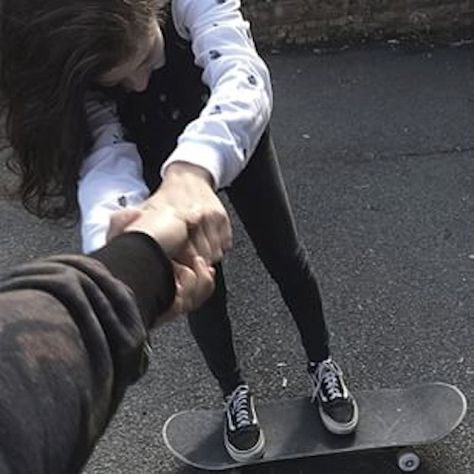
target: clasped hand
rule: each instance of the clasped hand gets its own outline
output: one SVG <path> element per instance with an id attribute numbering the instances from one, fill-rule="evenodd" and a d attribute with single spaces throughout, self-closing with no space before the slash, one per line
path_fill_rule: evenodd
<path id="1" fill-rule="evenodd" d="M 170 166 L 160 188 L 138 209 L 125 209 L 114 214 L 111 219 L 108 235 L 109 239 L 125 231 L 139 231 L 150 235 L 160 246 L 173 263 L 176 286 L 176 296 L 173 305 L 167 312 L 166 320 L 187 313 L 202 305 L 210 296 L 214 289 L 214 279 L 215 271 L 211 264 L 219 262 L 232 244 L 232 232 L 227 212 L 212 188 L 211 177 L 204 169 L 183 163 L 177 163 Z"/>

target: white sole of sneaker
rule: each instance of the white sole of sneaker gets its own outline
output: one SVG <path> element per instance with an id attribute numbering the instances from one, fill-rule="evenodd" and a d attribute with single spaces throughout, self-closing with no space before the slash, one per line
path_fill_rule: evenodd
<path id="1" fill-rule="evenodd" d="M 256 445 L 250 450 L 245 451 L 241 451 L 234 448 L 228 441 L 224 430 L 224 442 L 226 449 L 229 454 L 235 461 L 244 463 L 253 460 L 259 459 L 263 457 L 265 446 L 265 439 L 262 431 L 260 432 L 260 436 L 258 441 Z"/>
<path id="2" fill-rule="evenodd" d="M 333 420 L 325 414 L 322 410 L 320 406 L 318 407 L 319 413 L 321 419 L 323 424 L 327 430 L 333 434 L 338 435 L 347 435 L 352 433 L 356 429 L 359 419 L 359 414 L 358 405 L 354 399 L 354 416 L 350 423 L 344 424 L 338 423 Z"/>

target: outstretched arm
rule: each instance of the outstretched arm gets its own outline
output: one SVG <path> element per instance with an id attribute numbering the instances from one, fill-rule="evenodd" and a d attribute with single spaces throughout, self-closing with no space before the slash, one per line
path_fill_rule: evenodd
<path id="1" fill-rule="evenodd" d="M 198 118 L 189 124 L 179 138 L 177 147 L 163 166 L 161 175 L 166 176 L 166 170 L 172 163 L 181 161 L 203 167 L 211 174 L 215 189 L 221 189 L 231 184 L 244 168 L 255 150 L 270 120 L 273 104 L 273 96 L 270 76 L 267 66 L 257 52 L 252 38 L 249 23 L 242 17 L 240 0 L 172 0 L 172 17 L 178 33 L 185 39 L 191 42 L 196 64 L 203 69 L 202 81 L 210 88 L 210 99 Z"/>
<path id="2" fill-rule="evenodd" d="M 203 80 L 209 87 L 211 92 L 209 100 L 199 117 L 188 125 L 179 138 L 176 148 L 162 167 L 163 184 L 150 199 L 160 205 L 164 203 L 175 207 L 195 229 L 195 246 L 199 254 L 205 257 L 208 262 L 220 260 L 225 252 L 231 246 L 232 234 L 229 218 L 214 191 L 230 185 L 243 169 L 254 152 L 270 119 L 272 107 L 272 91 L 269 72 L 265 64 L 256 51 L 250 32 L 249 24 L 242 17 L 239 0 L 218 1 L 214 0 L 172 0 L 172 17 L 179 35 L 191 42 L 196 64 L 203 68 Z"/>
<path id="3" fill-rule="evenodd" d="M 67 255 L 52 257 L 16 267 L 0 283 L 0 473 L 71 474 L 79 472 L 116 409 L 128 385 L 136 381 L 146 369 L 148 348 L 147 339 L 148 330 L 175 299 L 176 289 L 172 263 L 167 257 L 179 252 L 187 237 L 186 226 L 181 220 L 166 215 L 160 228 L 158 216 L 150 209 L 148 220 L 145 212 L 136 218 L 126 233 L 115 238 L 105 247 L 87 257 Z M 199 304 L 213 292 L 212 273 L 201 259 L 177 279 L 184 286 L 181 290 L 188 309 Z M 163 245 L 157 245 L 158 236 Z"/>
<path id="4" fill-rule="evenodd" d="M 89 93 L 86 106 L 90 129 L 92 134 L 93 146 L 89 155 L 81 167 L 78 188 L 78 199 L 81 215 L 81 228 L 82 248 L 84 252 L 88 253 L 99 248 L 105 244 L 111 216 L 116 212 L 126 207 L 138 207 L 149 195 L 149 191 L 143 180 L 142 161 L 137 149 L 136 145 L 126 140 L 119 120 L 116 103 L 99 91 Z"/>

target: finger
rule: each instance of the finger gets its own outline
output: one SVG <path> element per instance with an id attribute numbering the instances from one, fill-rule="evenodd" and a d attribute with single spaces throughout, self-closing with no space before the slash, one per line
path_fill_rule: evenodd
<path id="1" fill-rule="evenodd" d="M 222 259 L 224 252 L 229 247 L 229 232 L 230 222 L 225 208 L 220 203 L 215 209 L 208 210 L 197 207 L 189 209 L 186 216 L 189 231 L 194 237 L 195 244 L 200 255 L 203 256 L 208 263 L 216 263 Z"/>
<path id="2" fill-rule="evenodd" d="M 231 224 L 230 220 L 228 216 L 227 215 L 221 225 L 221 229 L 220 230 L 223 248 L 224 253 L 228 251 L 232 248 L 233 244 L 233 233 Z"/>
<path id="3" fill-rule="evenodd" d="M 182 298 L 182 311 L 188 313 L 192 311 L 198 307 L 212 294 L 213 278 L 208 270 L 209 268 L 202 257 L 195 257 L 191 267 L 180 265 L 176 265 L 175 275 L 181 286 L 182 290 L 181 294 Z"/>
<path id="4" fill-rule="evenodd" d="M 210 257 L 206 260 L 208 264 L 211 263 L 216 263 L 222 260 L 224 253 L 224 244 L 222 240 L 220 229 L 220 225 L 210 219 L 205 219 L 202 226 L 202 230 L 209 247 Z"/>
<path id="5" fill-rule="evenodd" d="M 202 223 L 204 215 L 200 207 L 195 207 L 187 209 L 185 213 L 181 216 L 186 220 L 189 230 L 192 231 L 198 228 Z"/>
<path id="6" fill-rule="evenodd" d="M 212 253 L 212 262 L 215 263 L 221 261 L 224 255 L 232 246 L 232 230 L 229 217 L 227 213 L 223 208 L 222 212 L 216 212 L 211 216 L 209 216 L 204 220 L 203 227 L 207 239 L 210 245 Z"/>
<path id="7" fill-rule="evenodd" d="M 211 244 L 204 229 L 202 225 L 195 228 L 189 233 L 189 238 L 195 250 L 195 254 L 201 256 L 208 264 L 212 264 L 215 258 L 213 254 L 214 252 L 212 248 Z M 189 264 L 193 265 L 193 260 Z"/>
<path id="8" fill-rule="evenodd" d="M 217 220 L 217 225 L 220 239 L 222 248 L 224 253 L 229 250 L 232 246 L 232 227 L 229 215 L 224 207 Z"/>
<path id="9" fill-rule="evenodd" d="M 109 241 L 124 231 L 126 227 L 140 217 L 142 213 L 139 209 L 132 208 L 128 208 L 115 212 L 111 217 L 109 226 L 106 237 L 106 240 Z"/>
<path id="10" fill-rule="evenodd" d="M 197 276 L 195 272 L 194 268 L 183 265 L 174 262 L 174 268 L 176 284 L 177 293 L 181 296 L 184 301 L 188 300 L 191 297 L 197 282 Z"/>
<path id="11" fill-rule="evenodd" d="M 217 234 L 220 242 L 220 245 L 224 253 L 232 247 L 232 228 L 230 219 L 228 214 L 223 207 L 223 211 L 219 213 L 215 216 L 215 226 L 217 230 Z"/>
<path id="12" fill-rule="evenodd" d="M 196 257 L 193 268 L 195 276 L 195 283 L 192 289 L 192 302 L 194 306 L 194 309 L 202 305 L 213 293 L 215 285 L 214 278 L 215 274 L 215 270 L 207 265 L 205 261 L 201 257 Z"/>
<path id="13" fill-rule="evenodd" d="M 190 239 L 187 243 L 181 250 L 174 258 L 173 260 L 178 263 L 189 267 L 193 267 L 193 261 L 198 255 L 196 248 L 194 244 Z"/>
<path id="14" fill-rule="evenodd" d="M 178 275 L 181 271 L 176 263 L 172 261 L 175 274 L 175 285 L 176 289 L 175 296 L 174 300 L 170 307 L 164 312 L 158 316 L 157 320 L 157 324 L 161 325 L 166 322 L 173 320 L 179 317 L 184 313 L 183 298 L 183 287 L 179 280 L 179 276 Z"/>

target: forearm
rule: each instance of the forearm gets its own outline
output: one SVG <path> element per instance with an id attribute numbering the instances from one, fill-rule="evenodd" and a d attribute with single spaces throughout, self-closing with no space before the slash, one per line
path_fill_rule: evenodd
<path id="1" fill-rule="evenodd" d="M 210 172 L 216 189 L 228 186 L 241 172 L 254 152 L 263 133 L 269 122 L 273 104 L 272 88 L 268 68 L 256 52 L 250 33 L 249 24 L 244 20 L 240 11 L 240 1 L 234 0 L 219 2 L 212 0 L 175 0 L 173 4 L 173 19 L 180 35 L 191 42 L 196 64 L 203 69 L 202 81 L 209 86 L 211 93 L 208 103 L 197 119 L 188 125 L 178 140 L 178 145 L 162 168 L 163 176 L 172 162 L 183 161 L 204 167 Z"/>
<path id="2" fill-rule="evenodd" d="M 196 181 L 203 185 L 213 187 L 214 183 L 212 175 L 209 171 L 201 166 L 186 162 L 173 162 L 167 167 L 164 179 L 167 183 L 173 181 L 177 182 L 173 185 L 180 185 L 184 180 L 191 179 Z"/>
<path id="3" fill-rule="evenodd" d="M 107 248 L 96 253 L 93 258 L 73 256 L 60 256 L 17 267 L 2 283 L 0 291 L 0 410 L 3 419 L 0 435 L 0 472 L 23 473 L 70 474 L 78 471 L 87 458 L 94 444 L 105 428 L 127 386 L 142 374 L 144 358 L 143 350 L 147 337 L 147 326 L 152 324 L 157 313 L 162 311 L 174 299 L 174 281 L 170 264 L 155 243 L 145 235 L 129 234 L 118 238 Z M 123 250 L 136 248 L 135 272 L 124 272 L 132 256 Z M 159 290 L 141 286 L 140 272 L 159 285 Z"/>
<path id="4" fill-rule="evenodd" d="M 129 287 L 132 291 L 147 329 L 153 326 L 155 321 L 171 304 L 175 295 L 175 287 L 172 264 L 158 244 L 148 235 L 138 232 L 127 232 L 112 240 L 109 244 L 94 252 L 89 256 L 105 265 L 113 276 Z"/>

